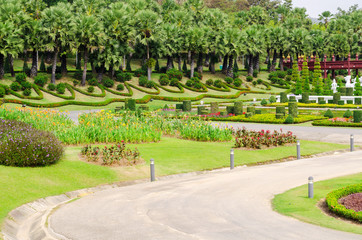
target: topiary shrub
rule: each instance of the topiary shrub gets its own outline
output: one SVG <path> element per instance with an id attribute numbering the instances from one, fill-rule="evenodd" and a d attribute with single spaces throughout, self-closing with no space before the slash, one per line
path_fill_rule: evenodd
<path id="1" fill-rule="evenodd" d="M 170 69 L 165 73 L 168 75 L 169 79 L 171 79 L 175 78 L 179 80 L 180 81 L 182 80 L 182 76 L 183 76 L 182 72 L 174 68 Z"/>
<path id="2" fill-rule="evenodd" d="M 289 102 L 296 102 L 296 97 L 294 96 L 290 96 L 289 98 Z"/>
<path id="3" fill-rule="evenodd" d="M 192 107 L 191 104 L 191 100 L 187 100 L 183 101 L 183 109 L 182 107 L 183 111 L 187 112 L 191 112 Z"/>
<path id="4" fill-rule="evenodd" d="M 237 115 L 242 115 L 243 111 L 243 102 L 239 101 L 235 102 L 234 103 L 234 113 L 237 117 Z"/>
<path id="5" fill-rule="evenodd" d="M 124 82 L 129 81 L 132 79 L 132 73 L 126 72 L 119 72 L 121 73 L 117 73 L 116 77 L 116 81 L 120 82 Z"/>
<path id="6" fill-rule="evenodd" d="M 344 118 L 348 118 L 352 117 L 352 112 L 349 110 L 347 110 L 343 115 Z"/>
<path id="7" fill-rule="evenodd" d="M 269 101 L 271 103 L 275 103 L 276 101 L 276 100 L 275 96 L 270 96 Z"/>
<path id="8" fill-rule="evenodd" d="M 234 106 L 226 106 L 226 110 L 228 115 L 230 114 L 234 114 Z"/>
<path id="9" fill-rule="evenodd" d="M 44 87 L 46 85 L 47 81 L 48 81 L 47 76 L 41 75 L 39 75 L 34 78 L 34 83 L 39 86 Z"/>
<path id="10" fill-rule="evenodd" d="M 202 89 L 202 83 L 200 82 L 195 82 L 193 87 L 197 89 Z"/>
<path id="11" fill-rule="evenodd" d="M 14 80 L 20 84 L 23 82 L 27 81 L 26 80 L 27 75 L 24 73 L 20 73 L 16 74 L 16 79 Z"/>
<path id="12" fill-rule="evenodd" d="M 341 99 L 341 93 L 334 93 L 333 96 L 333 103 L 336 104 L 337 104 L 340 99 Z"/>
<path id="13" fill-rule="evenodd" d="M 63 153 L 63 148 L 60 141 L 55 137 L 53 133 L 48 132 L 35 129 L 29 124 L 12 120 L 0 120 L 0 143 L 1 154 L 0 155 L 0 165 L 23 167 L 29 167 L 44 166 L 56 163 L 59 160 Z"/>
<path id="14" fill-rule="evenodd" d="M 346 88 L 346 96 L 353 96 L 353 90 L 355 89 L 351 88 Z"/>
<path id="15" fill-rule="evenodd" d="M 253 81 L 253 77 L 251 76 L 247 76 L 246 79 L 247 82 L 252 82 Z"/>
<path id="16" fill-rule="evenodd" d="M 214 85 L 214 83 L 212 79 L 208 79 L 207 81 L 206 79 L 206 85 L 210 86 Z"/>
<path id="17" fill-rule="evenodd" d="M 263 106 L 267 105 L 268 103 L 266 99 L 262 99 L 260 104 Z"/>
<path id="18" fill-rule="evenodd" d="M 118 84 L 116 88 L 118 91 L 123 91 L 124 89 L 124 85 L 122 84 Z"/>
<path id="19" fill-rule="evenodd" d="M 5 96 L 6 92 L 6 90 L 2 87 L 0 87 L 0 98 L 3 98 Z M 0 103 L 0 105 L 1 105 L 1 104 Z"/>
<path id="20" fill-rule="evenodd" d="M 19 91 L 21 89 L 21 85 L 17 82 L 13 82 L 12 84 L 11 82 L 10 89 L 14 91 Z"/>
<path id="21" fill-rule="evenodd" d="M 362 103 L 361 98 L 355 98 L 354 100 L 354 104 L 357 105 L 361 105 L 361 101 Z"/>
<path id="22" fill-rule="evenodd" d="M 127 99 L 125 101 L 125 109 L 130 109 L 128 110 L 135 111 L 136 109 L 136 100 L 131 98 Z"/>
<path id="23" fill-rule="evenodd" d="M 64 94 L 65 92 L 66 87 L 64 83 L 60 83 L 56 85 L 56 90 L 58 94 Z"/>
<path id="24" fill-rule="evenodd" d="M 283 92 L 281 92 L 280 95 L 280 103 L 284 103 L 288 102 L 288 100 L 287 93 Z"/>
<path id="25" fill-rule="evenodd" d="M 169 85 L 170 81 L 168 75 L 164 74 L 161 74 L 160 77 L 159 81 L 160 85 L 165 86 Z"/>
<path id="26" fill-rule="evenodd" d="M 288 111 L 289 115 L 290 115 L 294 118 L 298 117 L 298 107 L 297 102 L 289 102 L 288 105 Z"/>
<path id="27" fill-rule="evenodd" d="M 362 111 L 360 110 L 354 110 L 353 113 L 353 121 L 354 123 L 358 123 L 362 121 Z"/>
<path id="28" fill-rule="evenodd" d="M 211 102 L 210 105 L 210 112 L 213 113 L 218 113 L 219 111 L 219 104 L 216 102 Z"/>
<path id="29" fill-rule="evenodd" d="M 21 84 L 21 89 L 23 90 L 27 89 L 31 89 L 32 88 L 32 84 L 30 82 L 24 81 L 25 82 L 21 82 L 20 86 Z"/>
<path id="30" fill-rule="evenodd" d="M 149 88 L 153 88 L 154 86 L 154 82 L 152 81 L 147 81 L 145 85 L 145 87 Z"/>
<path id="31" fill-rule="evenodd" d="M 240 87 L 242 84 L 242 80 L 237 78 L 238 79 L 235 79 L 233 84 L 234 84 L 235 87 Z"/>
<path id="32" fill-rule="evenodd" d="M 178 79 L 174 79 L 176 78 L 170 80 L 170 84 L 168 85 L 172 86 L 177 87 L 179 83 Z"/>
<path id="33" fill-rule="evenodd" d="M 112 88 L 114 85 L 114 81 L 111 79 L 107 77 L 105 78 L 103 78 L 102 82 L 103 86 L 107 87 L 108 88 Z"/>
<path id="34" fill-rule="evenodd" d="M 49 83 L 47 87 L 49 91 L 54 91 L 56 87 L 55 84 L 51 83 Z"/>
<path id="35" fill-rule="evenodd" d="M 334 116 L 331 110 L 329 109 L 325 112 L 324 117 L 333 118 Z"/>
<path id="36" fill-rule="evenodd" d="M 139 86 L 141 86 L 145 87 L 148 81 L 147 77 L 145 76 L 141 76 L 140 78 L 139 76 L 139 81 L 138 82 Z"/>
<path id="37" fill-rule="evenodd" d="M 191 87 L 193 87 L 194 83 L 195 82 L 191 80 L 187 80 L 186 82 L 186 86 Z"/>
<path id="38" fill-rule="evenodd" d="M 255 87 L 257 85 L 257 81 L 253 80 L 255 81 L 252 81 L 253 86 Z"/>
<path id="39" fill-rule="evenodd" d="M 253 77 L 256 78 L 258 77 L 258 71 L 253 71 Z"/>
<path id="40" fill-rule="evenodd" d="M 136 69 L 134 72 L 134 76 L 137 77 L 146 76 L 147 74 L 147 68 L 146 70 L 142 68 L 138 68 L 140 69 Z"/>
<path id="41" fill-rule="evenodd" d="M 215 80 L 214 85 L 214 86 L 218 88 L 222 88 L 223 86 L 223 84 L 221 80 Z"/>
<path id="42" fill-rule="evenodd" d="M 284 122 L 286 124 L 293 124 L 294 123 L 294 119 L 292 115 L 288 115 Z"/>
<path id="43" fill-rule="evenodd" d="M 203 76 L 201 73 L 195 71 L 194 73 L 194 77 L 198 78 L 198 79 L 202 80 Z"/>
<path id="44" fill-rule="evenodd" d="M 257 84 L 262 84 L 263 80 L 262 82 L 262 79 L 257 79 Z"/>
<path id="45" fill-rule="evenodd" d="M 300 102 L 305 103 L 309 103 L 309 93 L 307 92 L 303 92 L 302 95 L 302 100 L 301 98 L 302 101 Z"/>
<path id="46" fill-rule="evenodd" d="M 276 73 L 278 78 L 284 79 L 286 75 L 286 72 L 284 71 L 277 71 Z"/>
<path id="47" fill-rule="evenodd" d="M 94 87 L 93 86 L 89 86 L 87 89 L 88 94 L 89 93 L 93 93 L 94 91 Z"/>
<path id="48" fill-rule="evenodd" d="M 353 104 L 353 100 L 347 100 L 347 104 Z"/>
<path id="49" fill-rule="evenodd" d="M 225 80 L 226 83 L 229 84 L 233 83 L 233 78 L 229 77 L 226 77 Z"/>
<path id="50" fill-rule="evenodd" d="M 25 96 L 30 96 L 31 94 L 31 89 L 27 88 L 28 89 L 24 89 L 23 94 Z"/>
<path id="51" fill-rule="evenodd" d="M 345 101 L 343 100 L 339 100 L 337 104 L 340 105 L 344 105 L 345 103 Z"/>
<path id="52" fill-rule="evenodd" d="M 89 85 L 93 86 L 97 86 L 98 84 L 98 82 L 96 78 L 92 78 L 87 81 Z"/>

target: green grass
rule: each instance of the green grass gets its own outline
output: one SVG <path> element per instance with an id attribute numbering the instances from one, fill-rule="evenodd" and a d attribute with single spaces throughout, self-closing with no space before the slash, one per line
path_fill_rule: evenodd
<path id="1" fill-rule="evenodd" d="M 52 166 L 41 168 L 20 168 L 0 166 L 0 221 L 1 223 L 9 211 L 21 205 L 46 196 L 56 195 L 73 190 L 85 188 L 113 182 L 147 178 L 149 177 L 149 160 L 154 157 L 156 168 L 156 175 L 159 176 L 189 172 L 207 170 L 229 166 L 229 154 L 233 144 L 232 142 L 197 142 L 172 138 L 162 138 L 161 142 L 156 143 L 138 144 L 130 144 L 127 146 L 132 148 L 136 147 L 140 150 L 142 158 L 146 160 L 146 164 L 130 167 L 109 167 L 98 166 L 80 161 L 78 157 L 81 147 L 67 147 L 65 156 L 60 162 Z M 286 146 L 277 148 L 251 151 L 235 150 L 235 165 L 252 164 L 258 162 L 274 160 L 284 158 L 291 156 L 295 156 L 295 146 Z M 305 141 L 301 141 L 302 154 L 310 154 L 338 149 L 347 148 L 346 145 Z"/>
<path id="2" fill-rule="evenodd" d="M 304 185 L 290 190 L 284 193 L 275 196 L 273 200 L 273 206 L 276 211 L 282 214 L 296 218 L 302 221 L 338 230 L 360 234 L 362 234 L 362 229 L 361 224 L 354 224 L 334 218 L 323 213 L 317 206 L 317 204 L 320 200 L 325 198 L 328 193 L 336 189 L 344 187 L 351 184 L 356 184 L 362 182 L 362 173 L 346 176 L 318 182 L 314 183 L 314 198 L 310 199 L 307 196 L 308 186 Z"/>

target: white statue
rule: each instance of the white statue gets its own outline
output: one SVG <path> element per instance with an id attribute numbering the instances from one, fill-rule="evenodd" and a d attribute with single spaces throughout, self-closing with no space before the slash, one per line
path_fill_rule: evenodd
<path id="1" fill-rule="evenodd" d="M 337 86 L 338 86 L 335 79 L 333 79 L 331 90 L 333 90 L 333 93 L 336 93 L 337 91 Z"/>
<path id="2" fill-rule="evenodd" d="M 345 77 L 346 85 L 344 85 L 348 88 L 354 88 L 354 83 L 351 83 L 351 75 L 349 75 Z"/>

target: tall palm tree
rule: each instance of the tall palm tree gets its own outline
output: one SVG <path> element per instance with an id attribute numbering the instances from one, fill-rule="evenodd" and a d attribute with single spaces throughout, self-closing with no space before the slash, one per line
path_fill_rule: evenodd
<path id="1" fill-rule="evenodd" d="M 45 45 L 47 49 L 54 52 L 52 64 L 52 71 L 51 82 L 55 84 L 55 77 L 57 60 L 59 52 L 62 46 L 66 45 L 71 39 L 72 30 L 71 26 L 73 17 L 69 9 L 65 4 L 59 4 L 46 9 L 42 13 L 42 19 L 41 19 L 44 30 L 49 37 Z"/>
<path id="2" fill-rule="evenodd" d="M 326 11 L 322 12 L 322 13 L 318 15 L 320 17 L 317 19 L 324 22 L 325 29 L 326 28 L 328 27 L 328 24 L 330 20 L 333 16 L 333 14 L 329 11 Z"/>

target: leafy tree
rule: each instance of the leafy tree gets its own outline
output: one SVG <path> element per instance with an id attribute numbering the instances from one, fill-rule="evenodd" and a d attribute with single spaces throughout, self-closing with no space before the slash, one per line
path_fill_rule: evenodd
<path id="1" fill-rule="evenodd" d="M 328 27 L 328 23 L 329 21 L 333 16 L 333 14 L 329 11 L 326 11 L 322 12 L 322 13 L 318 15 L 320 17 L 317 19 L 324 22 L 325 29 L 326 28 Z"/>
<path id="2" fill-rule="evenodd" d="M 354 95 L 357 96 L 362 96 L 362 89 L 360 80 L 358 75 L 357 74 L 356 79 L 354 90 Z"/>

